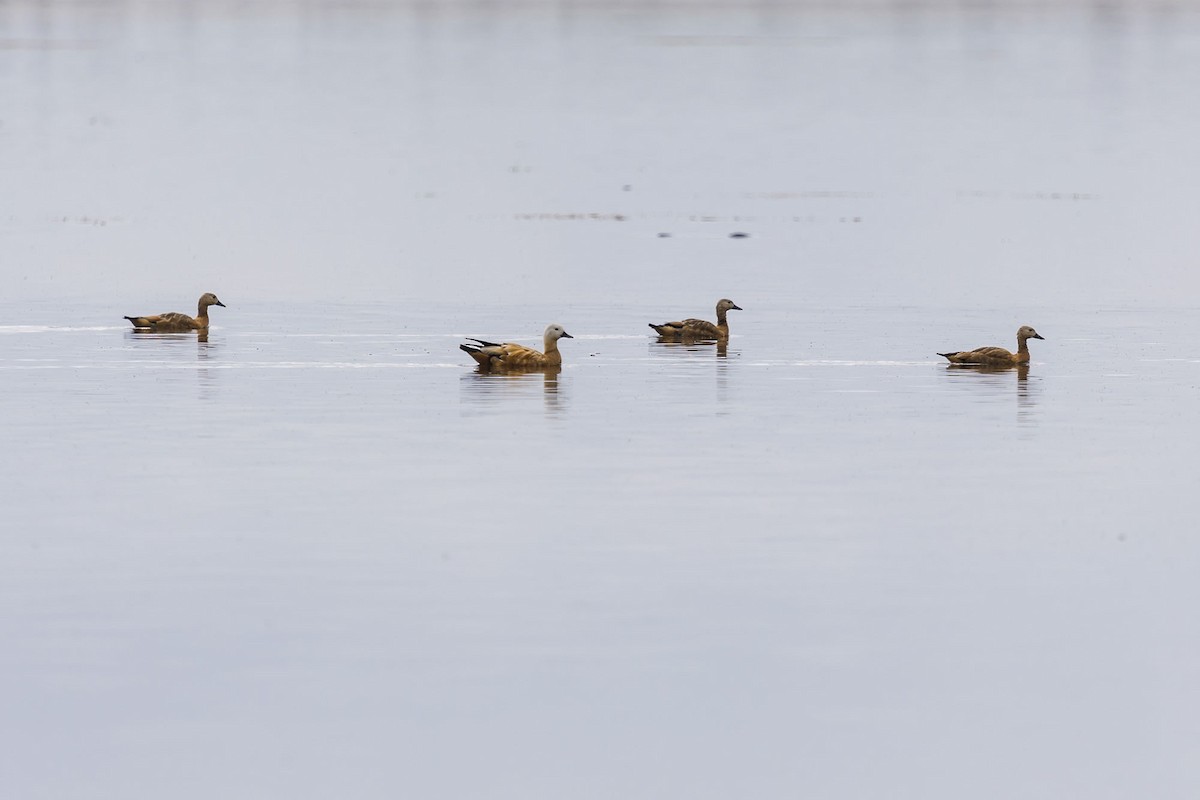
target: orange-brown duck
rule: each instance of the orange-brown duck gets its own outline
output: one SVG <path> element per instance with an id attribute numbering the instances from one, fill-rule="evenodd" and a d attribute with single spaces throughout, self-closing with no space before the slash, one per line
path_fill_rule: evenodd
<path id="1" fill-rule="evenodd" d="M 561 354 L 558 349 L 558 340 L 562 338 L 573 338 L 560 324 L 554 323 L 546 328 L 544 334 L 544 352 L 518 344 L 510 343 L 496 343 L 468 337 L 474 344 L 461 344 L 459 348 L 468 353 L 484 370 L 533 370 L 560 367 L 562 362 Z"/>

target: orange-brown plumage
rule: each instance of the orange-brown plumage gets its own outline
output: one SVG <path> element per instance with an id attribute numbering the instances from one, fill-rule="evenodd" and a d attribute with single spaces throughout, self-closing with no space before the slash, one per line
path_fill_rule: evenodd
<path id="1" fill-rule="evenodd" d="M 558 349 L 558 340 L 562 338 L 574 338 L 556 323 L 547 327 L 544 333 L 544 353 L 523 345 L 512 343 L 497 343 L 471 338 L 477 344 L 461 344 L 460 349 L 469 354 L 479 365 L 482 370 L 512 371 L 519 370 L 533 370 L 560 367 L 562 362 L 561 354 Z"/>

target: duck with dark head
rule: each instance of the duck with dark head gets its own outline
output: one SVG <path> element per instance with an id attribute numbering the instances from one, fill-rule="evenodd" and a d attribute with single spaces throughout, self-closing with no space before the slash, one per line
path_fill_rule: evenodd
<path id="1" fill-rule="evenodd" d="M 199 298 L 197 317 L 192 317 L 180 312 L 170 312 L 156 315 L 136 316 L 126 316 L 136 330 L 154 332 L 168 332 L 207 331 L 209 324 L 208 308 L 214 306 L 226 307 L 214 294 L 210 292 L 204 294 Z"/>
<path id="2" fill-rule="evenodd" d="M 1018 348 L 1016 354 L 1004 348 L 995 346 L 977 348 L 973 350 L 942 353 L 937 354 L 948 359 L 953 364 L 1001 367 L 1028 365 L 1030 357 L 1027 341 L 1032 338 L 1041 340 L 1043 338 L 1033 327 L 1025 325 L 1019 328 L 1017 332 Z"/>
<path id="3" fill-rule="evenodd" d="M 693 318 L 657 324 L 653 323 L 648 324 L 664 339 L 670 340 L 691 339 L 712 339 L 727 340 L 729 336 L 729 327 L 726 313 L 731 310 L 743 310 L 730 299 L 720 299 L 716 306 L 717 324 L 705 320 Z"/>

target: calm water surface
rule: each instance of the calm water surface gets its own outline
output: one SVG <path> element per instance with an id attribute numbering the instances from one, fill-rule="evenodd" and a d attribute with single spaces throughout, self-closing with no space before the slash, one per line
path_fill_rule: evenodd
<path id="1" fill-rule="evenodd" d="M 1194 508 L 1200 438 L 1200 319 L 1193 266 L 1196 119 L 1183 78 L 1200 66 L 1200 17 L 1188 6 L 1063 5 L 1010 11 L 949 6 L 459 7 L 263 3 L 224 7 L 15 2 L 0 16 L 0 176 L 23 191 L 0 193 L 0 510 L 0 795 L 25 798 L 487 797 L 492 798 L 1194 798 L 1199 781 Z M 465 336 L 534 343 L 551 320 L 570 330 L 559 375 L 481 376 L 458 346 Z M 1021 323 L 1041 331 L 1028 373 L 950 370 L 935 352 L 1012 341 Z M 645 323 L 711 313 L 720 296 L 738 301 L 728 346 L 657 344 Z M 189 309 L 206 289 L 222 296 L 209 337 L 134 335 L 121 315 Z"/>

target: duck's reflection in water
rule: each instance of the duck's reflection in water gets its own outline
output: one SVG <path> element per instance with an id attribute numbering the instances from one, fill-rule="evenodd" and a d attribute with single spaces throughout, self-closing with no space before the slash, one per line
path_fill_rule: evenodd
<path id="1" fill-rule="evenodd" d="M 126 334 L 130 341 L 144 343 L 148 346 L 159 346 L 150 343 L 158 342 L 160 346 L 183 346 L 192 341 L 204 344 L 209 343 L 209 331 L 205 329 L 179 332 L 163 332 L 146 329 L 134 329 L 127 330 Z"/>
<path id="2" fill-rule="evenodd" d="M 660 336 L 650 344 L 652 354 L 656 351 L 671 353 L 671 357 L 700 359 L 708 357 L 708 353 L 713 353 L 717 362 L 716 377 L 716 398 L 719 403 L 725 403 L 729 398 L 729 371 L 731 364 L 727 339 L 672 338 Z M 736 349 L 733 355 L 738 355 Z"/>
<path id="3" fill-rule="evenodd" d="M 651 346 L 660 346 L 668 351 L 698 353 L 713 350 L 717 358 L 726 358 L 728 354 L 728 339 L 713 340 L 713 339 L 671 338 L 659 336 Z"/>
<path id="4" fill-rule="evenodd" d="M 532 394 L 540 381 L 545 410 L 551 414 L 560 413 L 565 407 L 565 381 L 560 381 L 561 367 L 526 370 L 487 370 L 479 367 L 463 376 L 462 383 L 464 400 L 473 403 L 493 403 L 503 397 Z"/>
<path id="5" fill-rule="evenodd" d="M 946 366 L 946 374 L 954 376 L 979 375 L 979 385 L 987 388 L 989 394 L 997 396 L 1008 393 L 1010 384 L 1015 381 L 1018 421 L 1025 423 L 1036 421 L 1034 411 L 1041 382 L 1036 377 L 1030 381 L 1030 366 L 1026 363 L 1021 364 L 1000 366 L 968 364 L 950 364 Z"/>
<path id="6" fill-rule="evenodd" d="M 214 365 L 219 355 L 219 342 L 209 342 L 209 335 L 207 331 L 202 331 L 197 334 L 197 372 L 200 383 L 201 396 L 206 399 L 211 398 L 216 385 L 216 378 L 219 370 L 210 368 Z"/>
<path id="7" fill-rule="evenodd" d="M 211 368 L 219 352 L 219 345 L 217 341 L 210 341 L 208 330 L 177 332 L 159 332 L 142 329 L 132 329 L 125 334 L 140 347 L 151 348 L 144 351 L 148 354 L 154 352 L 159 354 L 170 353 L 183 354 L 178 348 L 195 347 L 197 372 L 203 397 L 208 397 L 215 381 L 216 371 Z M 178 365 L 173 357 L 166 361 L 157 361 L 161 364 Z"/>
<path id="8" fill-rule="evenodd" d="M 208 331 L 164 332 L 159 332 L 148 329 L 134 329 L 127 330 L 126 335 L 131 341 L 147 344 L 145 346 L 157 346 L 151 343 L 157 342 L 162 346 L 182 346 L 191 341 L 199 341 L 206 342 L 208 338 Z"/>

